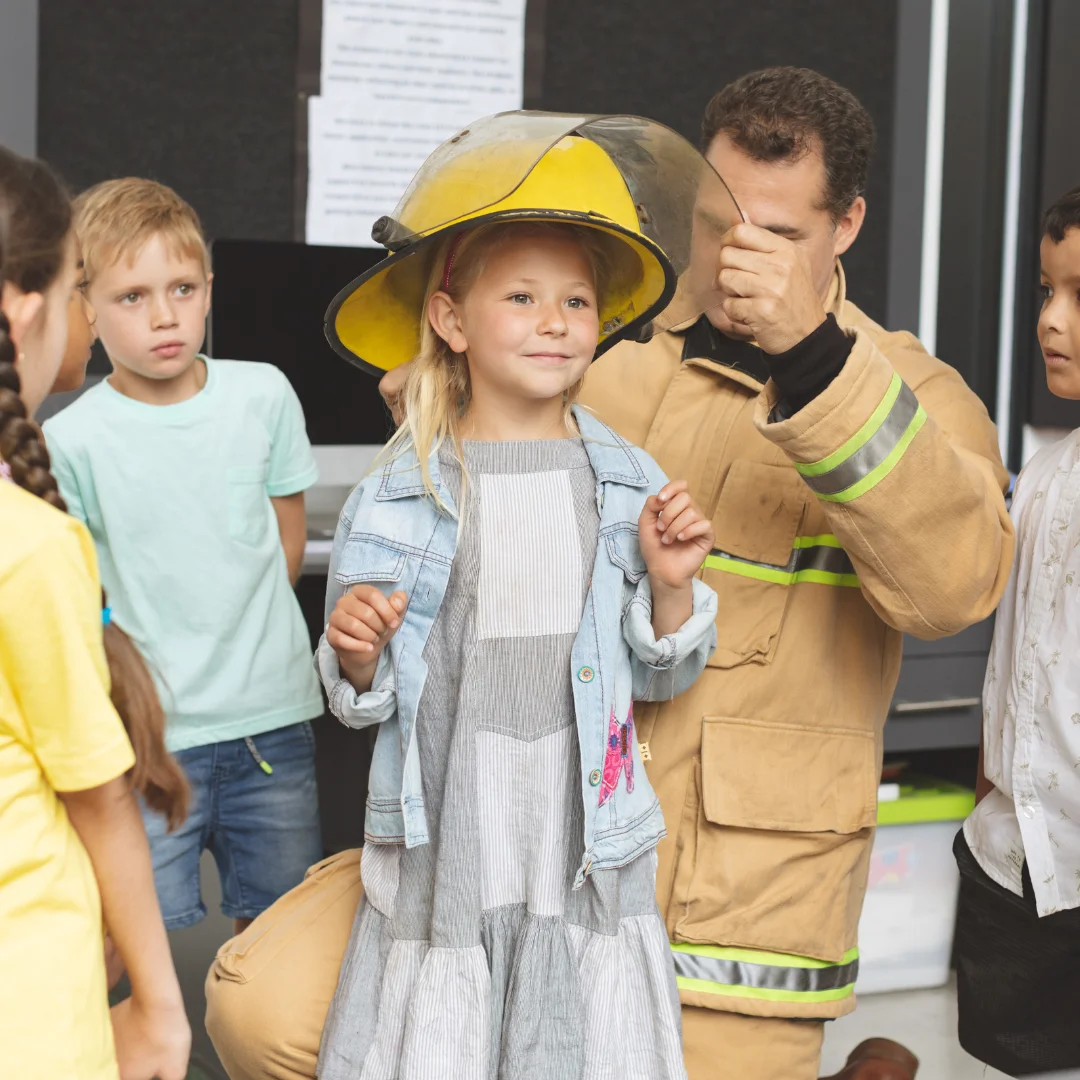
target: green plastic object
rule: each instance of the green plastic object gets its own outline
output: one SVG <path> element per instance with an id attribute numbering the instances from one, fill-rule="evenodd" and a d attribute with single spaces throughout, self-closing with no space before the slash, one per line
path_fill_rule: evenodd
<path id="1" fill-rule="evenodd" d="M 878 801 L 878 826 L 964 820 L 975 807 L 975 792 L 960 785 L 929 777 L 911 775 L 900 785 L 900 798 L 892 801 Z"/>

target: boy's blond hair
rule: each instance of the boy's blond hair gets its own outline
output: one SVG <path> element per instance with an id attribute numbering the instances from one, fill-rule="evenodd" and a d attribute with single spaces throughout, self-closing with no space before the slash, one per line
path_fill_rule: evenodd
<path id="1" fill-rule="evenodd" d="M 133 261 L 147 241 L 161 234 L 172 254 L 200 259 L 206 274 L 210 273 L 210 257 L 196 211 L 169 187 L 148 179 L 130 177 L 102 182 L 83 192 L 74 202 L 74 224 L 81 246 L 87 280 L 92 282 L 97 272 L 118 262 L 122 257 Z"/>

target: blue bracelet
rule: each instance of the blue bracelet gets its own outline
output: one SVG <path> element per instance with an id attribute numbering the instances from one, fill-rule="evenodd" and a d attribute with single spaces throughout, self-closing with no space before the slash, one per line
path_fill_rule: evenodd
<path id="1" fill-rule="evenodd" d="M 110 607 L 104 607 L 102 610 L 102 622 L 103 626 L 108 626 L 111 622 L 112 611 Z"/>

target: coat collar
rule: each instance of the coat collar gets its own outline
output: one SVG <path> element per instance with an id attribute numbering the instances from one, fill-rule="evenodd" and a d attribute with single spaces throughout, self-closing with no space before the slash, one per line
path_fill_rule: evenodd
<path id="1" fill-rule="evenodd" d="M 573 405 L 572 411 L 598 482 L 617 483 L 632 487 L 647 487 L 648 480 L 634 452 L 634 448 L 583 406 Z M 410 447 L 386 463 L 382 469 L 375 498 L 382 501 L 421 496 L 425 494 L 418 454 Z M 442 481 L 437 452 L 433 452 L 428 459 L 430 474 L 442 501 L 449 507 L 453 507 L 454 501 L 451 494 Z"/>

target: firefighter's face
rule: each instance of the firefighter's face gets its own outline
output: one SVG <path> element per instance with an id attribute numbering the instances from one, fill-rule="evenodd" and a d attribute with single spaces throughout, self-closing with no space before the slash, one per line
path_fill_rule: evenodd
<path id="1" fill-rule="evenodd" d="M 713 141 L 705 156 L 724 180 L 748 221 L 790 240 L 804 251 L 808 259 L 814 287 L 824 302 L 828 295 L 837 258 L 851 246 L 858 234 L 865 216 L 865 200 L 860 196 L 838 220 L 825 205 L 826 176 L 823 156 L 815 149 L 796 160 L 756 161 L 739 148 L 722 132 Z M 723 332 L 739 336 L 721 310 L 714 309 L 709 312 L 709 319 Z M 708 253 L 695 242 L 694 259 L 708 258 Z"/>

